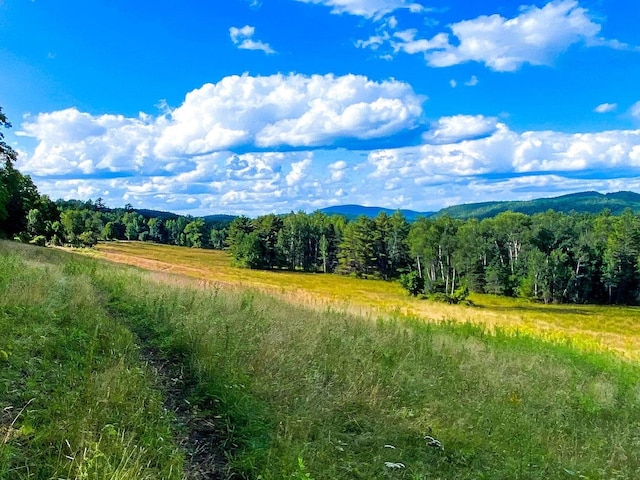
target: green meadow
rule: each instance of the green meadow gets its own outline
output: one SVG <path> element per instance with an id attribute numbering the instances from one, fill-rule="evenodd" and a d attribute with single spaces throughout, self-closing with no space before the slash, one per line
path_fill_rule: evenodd
<path id="1" fill-rule="evenodd" d="M 0 241 L 0 479 L 172 479 L 193 478 L 300 479 L 635 479 L 640 471 L 640 368 L 638 364 L 638 310 L 631 308 L 545 306 L 491 297 L 473 297 L 474 307 L 439 305 L 407 298 L 396 284 L 334 276 L 231 269 L 224 253 L 135 243 L 104 244 L 91 256 Z M 194 424 L 210 455 L 197 455 L 190 439 Z M 100 257 L 138 266 L 116 265 Z"/>
<path id="2" fill-rule="evenodd" d="M 544 305 L 524 299 L 516 299 L 500 296 L 471 294 L 473 306 L 453 305 L 425 301 L 408 296 L 398 283 L 371 279 L 367 280 L 336 274 L 319 274 L 273 270 L 269 271 L 234 268 L 229 255 L 224 251 L 195 249 L 139 242 L 110 242 L 98 245 L 98 254 L 114 261 L 135 265 L 158 272 L 181 274 L 228 289 L 256 289 L 294 304 L 322 310 L 329 307 L 359 315 L 374 317 L 399 314 L 421 318 L 427 321 L 450 321 L 476 324 L 488 330 L 495 328 L 514 333 L 525 333 L 553 342 L 570 343 L 580 349 L 594 351 L 613 351 L 626 358 L 640 360 L 640 309 L 634 307 L 569 305 Z"/>

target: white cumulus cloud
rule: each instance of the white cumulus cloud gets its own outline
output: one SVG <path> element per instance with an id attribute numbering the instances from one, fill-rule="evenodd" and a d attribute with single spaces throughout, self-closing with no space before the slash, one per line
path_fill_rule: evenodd
<path id="1" fill-rule="evenodd" d="M 40 114 L 24 123 L 18 135 L 36 138 L 39 142 L 33 154 L 25 166 L 29 173 L 42 176 L 80 173 L 89 174 L 99 171 L 115 173 L 148 172 L 168 167 L 150 157 L 155 137 L 160 133 L 161 123 L 143 114 L 136 118 L 128 118 L 118 115 L 103 115 L 95 116 L 78 111 L 75 107 L 60 111 Z"/>
<path id="2" fill-rule="evenodd" d="M 607 113 L 615 111 L 617 108 L 617 104 L 615 103 L 605 103 L 598 105 L 594 110 L 594 112 L 599 113 Z"/>
<path id="3" fill-rule="evenodd" d="M 335 14 L 340 14 L 345 13 L 361 17 L 378 19 L 391 12 L 401 9 L 407 9 L 412 12 L 417 13 L 425 10 L 422 5 L 404 0 L 295 0 L 300 2 L 323 5 L 332 8 L 331 12 Z"/>
<path id="4" fill-rule="evenodd" d="M 457 115 L 453 116 L 440 118 L 429 132 L 425 133 L 423 137 L 426 142 L 437 144 L 448 144 L 457 143 L 466 140 L 475 139 L 493 134 L 497 129 L 497 119 L 492 117 L 485 117 L 481 115 L 472 116 L 470 115 Z"/>
<path id="5" fill-rule="evenodd" d="M 482 138 L 464 140 L 457 143 L 427 144 L 417 147 L 373 151 L 369 155 L 369 164 L 376 168 L 371 174 L 372 178 L 389 178 L 400 174 L 405 180 L 420 183 L 439 182 L 447 178 L 499 173 L 513 176 L 551 172 L 561 172 L 566 175 L 588 172 L 617 171 L 620 176 L 636 171 L 640 164 L 640 130 L 616 130 L 591 133 L 570 134 L 551 131 L 533 131 L 518 133 L 511 130 L 503 123 L 495 123 L 493 118 L 486 125 L 495 127 L 495 132 Z M 436 125 L 442 125 L 443 131 L 450 131 L 452 141 L 463 135 L 466 127 L 468 134 L 480 131 L 485 119 L 481 117 L 458 116 L 441 119 Z"/>
<path id="6" fill-rule="evenodd" d="M 170 124 L 159 139 L 156 150 L 159 155 L 194 155 L 246 145 L 253 145 L 263 149 L 281 146 L 298 147 L 314 147 L 333 144 L 342 138 L 364 140 L 386 137 L 416 127 L 422 114 L 423 98 L 415 94 L 408 84 L 394 80 L 374 82 L 362 76 L 352 75 L 337 77 L 333 75 L 320 75 L 306 76 L 297 74 L 283 75 L 279 74 L 266 77 L 237 76 L 227 77 L 216 84 L 207 84 L 187 94 L 184 103 L 170 114 Z"/>
<path id="7" fill-rule="evenodd" d="M 601 25 L 592 18 L 587 9 L 580 6 L 577 0 L 554 0 L 541 7 L 533 5 L 520 7 L 520 14 L 512 18 L 506 18 L 498 14 L 486 15 L 452 24 L 449 32 L 441 32 L 430 38 L 422 38 L 417 28 L 396 32 L 392 35 L 378 35 L 375 42 L 362 42 L 357 46 L 381 48 L 381 39 L 388 43 L 395 53 L 402 51 L 408 54 L 422 54 L 430 67 L 446 67 L 468 62 L 478 62 L 495 71 L 515 71 L 525 64 L 538 65 L 550 65 L 557 56 L 573 45 L 581 43 L 589 47 L 602 46 L 619 49 L 629 47 L 616 40 L 607 40 L 599 36 Z"/>
<path id="8" fill-rule="evenodd" d="M 470 61 L 480 62 L 497 71 L 514 71 L 525 63 L 536 65 L 549 65 L 557 55 L 575 43 L 582 42 L 598 43 L 597 36 L 601 27 L 590 18 L 586 9 L 579 7 L 577 0 L 551 1 L 541 8 L 535 6 L 523 7 L 521 14 L 514 18 L 508 19 L 496 14 L 457 23 L 451 26 L 451 30 L 457 41 L 457 45 L 450 44 L 445 49 L 427 53 L 427 62 L 433 66 L 448 66 Z"/>
<path id="9" fill-rule="evenodd" d="M 255 33 L 255 27 L 247 25 L 243 27 L 231 27 L 229 30 L 230 37 L 233 43 L 240 49 L 262 51 L 267 54 L 272 54 L 276 53 L 269 44 L 255 40 L 252 38 Z"/>
<path id="10" fill-rule="evenodd" d="M 23 124 L 19 135 L 31 137 L 38 142 L 33 154 L 24 161 L 25 172 L 39 176 L 90 174 L 132 175 L 137 174 L 176 174 L 192 168 L 195 157 L 230 150 L 260 150 L 331 146 L 339 142 L 387 138 L 417 127 L 421 123 L 423 97 L 416 95 L 408 84 L 394 80 L 375 82 L 362 76 L 304 75 L 291 74 L 264 77 L 238 76 L 227 77 L 216 84 L 207 84 L 187 94 L 182 105 L 157 117 L 141 114 L 134 119 L 118 115 L 91 115 L 72 108 L 30 117 Z"/>
<path id="11" fill-rule="evenodd" d="M 332 182 L 338 182 L 342 181 L 345 177 L 348 166 L 347 162 L 343 160 L 339 160 L 328 165 L 327 167 L 330 172 L 330 177 Z"/>
<path id="12" fill-rule="evenodd" d="M 101 178 L 74 169 L 72 176 L 35 178 L 39 189 L 55 198 L 95 198 L 101 195 L 109 205 L 119 206 L 129 202 L 134 205 L 193 214 L 206 214 L 215 212 L 257 214 L 303 209 L 308 211 L 334 203 L 345 202 L 344 195 L 352 203 L 421 210 L 434 210 L 446 205 L 497 198 L 526 199 L 586 190 L 611 191 L 640 189 L 640 130 L 620 130 L 572 134 L 550 131 L 515 132 L 499 121 L 494 133 L 483 138 L 463 140 L 457 143 L 433 144 L 365 152 L 341 150 L 337 161 L 335 150 L 280 152 L 235 153 L 226 151 L 193 157 L 172 173 L 155 174 L 139 171 L 125 177 Z M 471 131 L 483 122 L 483 118 L 469 117 L 457 120 L 441 119 L 435 126 L 457 125 L 458 132 L 466 122 Z M 615 174 L 602 179 L 603 170 Z M 20 169 L 30 163 L 21 159 Z"/>
<path id="13" fill-rule="evenodd" d="M 307 158 L 299 162 L 291 163 L 291 171 L 286 176 L 286 181 L 287 185 L 291 187 L 296 185 L 304 179 L 306 174 L 307 169 L 311 166 L 311 159 Z"/>

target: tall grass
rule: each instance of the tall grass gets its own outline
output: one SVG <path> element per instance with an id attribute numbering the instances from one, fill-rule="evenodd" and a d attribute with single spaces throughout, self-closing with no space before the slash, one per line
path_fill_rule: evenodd
<path id="1" fill-rule="evenodd" d="M 614 351 L 632 360 L 640 360 L 640 309 L 629 307 L 577 305 L 542 305 L 518 299 L 486 295 L 471 295 L 474 306 L 448 305 L 411 298 L 397 283 L 377 280 L 366 280 L 331 274 L 304 274 L 300 272 L 258 271 L 231 267 L 231 259 L 226 252 L 159 245 L 141 242 L 114 242 L 99 245 L 99 254 L 120 262 L 129 263 L 153 270 L 181 274 L 221 284 L 228 288 L 253 288 L 278 297 L 290 303 L 299 304 L 323 310 L 329 305 L 359 315 L 385 316 L 397 312 L 436 321 L 452 319 L 464 323 L 469 322 L 513 332 L 525 332 L 546 340 L 565 342 L 569 340 L 576 346 L 589 351 Z"/>
<path id="2" fill-rule="evenodd" d="M 110 307 L 130 321 L 133 329 L 187 365 L 191 376 L 193 399 L 224 425 L 234 448 L 232 458 L 235 468 L 251 478 L 273 479 L 290 478 L 343 479 L 400 478 L 503 479 L 522 478 L 635 478 L 640 470 L 640 401 L 639 372 L 636 364 L 622 363 L 612 355 L 579 353 L 569 345 L 550 345 L 532 337 L 500 331 L 490 335 L 478 326 L 449 323 L 434 326 L 418 319 L 384 317 L 372 321 L 329 309 L 321 312 L 293 306 L 255 292 L 225 293 L 214 288 L 166 287 L 135 271 L 109 272 L 97 278 L 101 289 L 111 292 Z M 428 446 L 426 436 L 437 440 Z"/>
<path id="3" fill-rule="evenodd" d="M 100 410 L 113 412 L 108 419 L 94 419 L 94 434 L 74 435 L 73 447 L 85 439 L 85 447 L 74 452 L 76 470 L 55 471 L 61 478 L 170 478 L 180 457 L 177 453 L 145 457 L 151 451 L 170 443 L 170 431 L 160 443 L 158 430 L 140 431 L 126 420 L 140 411 L 119 394 L 120 403 L 103 391 L 128 371 L 135 372 L 141 393 L 150 380 L 145 369 L 136 364 L 134 342 L 181 368 L 184 393 L 195 414 L 215 425 L 234 472 L 247 479 L 347 479 L 400 478 L 413 479 L 503 479 L 600 478 L 635 479 L 640 468 L 640 370 L 637 364 L 605 353 L 585 353 L 568 344 L 549 344 L 528 335 L 451 322 L 435 324 L 401 316 L 355 317 L 342 310 L 301 308 L 251 290 L 232 292 L 186 282 L 176 276 L 174 284 L 151 273 L 36 249 L 9 255 L 2 268 L 50 278 L 52 272 L 67 272 L 65 281 L 99 299 L 95 315 L 109 327 L 88 330 L 76 344 L 83 357 L 70 362 L 95 376 L 83 358 L 113 359 L 112 370 L 100 366 L 102 382 L 88 382 L 110 403 Z M 32 470 L 51 457 L 65 463 L 66 436 L 51 436 L 48 444 L 34 442 L 37 430 L 33 401 L 8 431 L 15 432 L 3 446 L 2 465 L 28 465 Z M 80 455 L 94 445 L 102 452 L 102 442 L 118 442 L 121 453 L 102 463 L 118 469 L 117 457 L 128 467 L 147 465 L 155 473 L 140 473 L 140 477 L 116 477 L 107 470 L 89 471 L 92 462 Z M 92 312 L 86 301 L 77 307 L 64 307 L 66 321 L 47 328 L 46 338 L 63 328 L 67 339 L 79 313 Z M 4 381 L 3 396 L 10 392 L 17 410 L 38 394 L 22 392 L 19 375 Z M 97 415 L 89 402 L 68 402 L 69 416 Z M 167 421 L 161 410 L 145 408 L 146 421 L 159 427 Z M 40 346 L 40 335 L 23 333 L 25 349 Z M 44 284 L 24 297 L 52 298 Z M 19 295 L 21 282 L 12 279 L 0 284 Z M 72 295 L 56 294 L 60 306 L 79 301 Z M 128 342 L 103 344 L 117 330 Z M 29 332 L 49 323 L 42 315 L 28 327 Z M 29 463 L 23 449 L 29 447 L 41 457 Z M 37 253 L 41 258 L 28 262 L 23 256 Z M 9 360 L 18 361 L 14 347 Z M 54 364 L 46 364 L 46 370 L 55 372 Z M 136 451 L 130 461 L 127 447 Z"/>
<path id="4" fill-rule="evenodd" d="M 162 398 L 154 386 L 154 378 L 139 361 L 133 335 L 128 329 L 108 316 L 101 304 L 101 293 L 92 286 L 91 277 L 99 266 L 94 262 L 76 261 L 68 255 L 0 242 L 0 479 L 52 478 L 103 479 L 135 479 L 182 478 L 182 455 L 172 442 L 171 417 L 162 407 Z"/>

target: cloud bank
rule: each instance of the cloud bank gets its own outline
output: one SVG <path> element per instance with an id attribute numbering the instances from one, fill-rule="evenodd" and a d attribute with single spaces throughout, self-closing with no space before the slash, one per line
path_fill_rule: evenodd
<path id="1" fill-rule="evenodd" d="M 35 138 L 39 143 L 26 167 L 30 173 L 38 176 L 89 174 L 100 172 L 127 174 L 170 174 L 192 164 L 195 157 L 221 151 L 308 148 L 330 147 L 339 142 L 369 140 L 388 137 L 414 129 L 420 124 L 424 98 L 415 94 L 408 84 L 396 81 L 374 82 L 362 76 L 350 75 L 339 77 L 324 75 L 307 76 L 292 74 L 263 77 L 239 76 L 226 77 L 216 84 L 207 84 L 188 93 L 182 105 L 159 117 L 140 114 L 137 118 L 109 115 L 93 116 L 73 108 L 39 115 L 23 123 L 21 135 Z"/>
<path id="2" fill-rule="evenodd" d="M 424 127 L 422 145 L 369 150 L 335 149 L 337 140 L 374 138 L 393 135 L 421 124 L 423 99 L 415 94 L 408 85 L 397 81 L 373 82 L 361 76 L 289 76 L 251 77 L 245 75 L 206 85 L 189 93 L 180 106 L 157 117 L 141 114 L 134 118 L 112 115 L 91 115 L 73 108 L 34 116 L 23 123 L 21 133 L 38 141 L 32 156 L 21 156 L 18 168 L 34 176 L 42 190 L 55 198 L 103 198 L 111 205 L 131 203 L 159 209 L 197 213 L 221 212 L 255 214 L 317 208 L 342 202 L 431 210 L 462 201 L 483 200 L 483 195 L 525 198 L 589 189 L 605 191 L 639 188 L 640 184 L 640 130 L 618 130 L 573 134 L 550 131 L 516 132 L 495 118 L 478 115 L 456 115 L 439 118 Z"/>
<path id="3" fill-rule="evenodd" d="M 514 72 L 527 63 L 534 66 L 551 65 L 556 57 L 574 45 L 581 44 L 588 47 L 601 46 L 620 49 L 629 47 L 615 40 L 608 40 L 599 36 L 601 25 L 592 19 L 587 9 L 580 7 L 577 0 L 557 0 L 540 7 L 534 5 L 520 7 L 520 14 L 512 18 L 506 18 L 497 14 L 480 16 L 474 19 L 461 21 L 450 25 L 450 32 L 440 32 L 430 38 L 423 38 L 419 30 L 411 29 L 392 32 L 384 31 L 368 39 L 357 41 L 355 46 L 377 50 L 387 43 L 395 53 L 422 54 L 430 67 L 448 67 L 468 62 L 479 62 L 492 70 L 502 72 Z"/>

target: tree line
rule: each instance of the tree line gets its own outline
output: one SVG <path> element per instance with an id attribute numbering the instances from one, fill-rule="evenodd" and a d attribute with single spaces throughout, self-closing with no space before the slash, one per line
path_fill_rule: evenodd
<path id="1" fill-rule="evenodd" d="M 198 248 L 224 248 L 227 228 L 230 221 L 207 221 L 201 218 L 168 214 L 160 216 L 142 215 L 130 205 L 113 209 L 106 207 L 100 198 L 95 201 L 63 200 L 52 201 L 45 195 L 39 195 L 35 186 L 31 189 L 22 189 L 16 196 L 22 198 L 18 208 L 12 210 L 10 215 L 0 224 L 0 237 L 10 238 L 39 245 L 67 245 L 81 247 L 92 247 L 99 241 L 126 240 L 144 241 Z M 33 185 L 30 178 L 13 169 L 15 175 L 28 185 Z M 3 173 L 7 169 L 0 169 L 0 179 Z"/>
<path id="2" fill-rule="evenodd" d="M 390 216 L 383 212 L 373 219 L 362 216 L 351 222 L 340 216 L 328 216 L 320 212 L 309 214 L 301 212 L 280 216 L 271 214 L 255 218 L 239 217 L 229 227 L 227 244 L 235 263 L 240 266 L 263 269 L 283 269 L 317 272 L 332 272 L 387 279 L 399 279 L 408 291 L 414 295 L 435 294 L 450 300 L 462 299 L 466 291 L 525 297 L 548 303 L 607 303 L 636 304 L 640 294 L 640 218 L 629 209 L 617 217 L 606 211 L 599 214 L 561 213 L 551 211 L 530 215 L 505 211 L 492 218 L 461 220 L 446 217 L 422 217 L 410 225 L 399 211 Z"/>
<path id="3" fill-rule="evenodd" d="M 242 216 L 230 221 L 208 222 L 204 219 L 170 214 L 144 216 L 127 204 L 124 208 L 110 209 L 102 201 L 52 200 L 39 192 L 29 176 L 21 174 L 14 166 L 17 156 L 0 132 L 0 236 L 38 244 L 93 246 L 96 242 L 122 239 L 155 242 L 199 248 L 229 249 L 235 265 L 249 268 L 349 274 L 358 276 L 398 280 L 412 295 L 438 295 L 453 302 L 462 299 L 467 291 L 525 297 L 548 303 L 607 303 L 636 304 L 640 296 L 640 218 L 630 210 L 616 216 L 607 211 L 597 214 L 559 213 L 552 210 L 532 215 L 504 211 L 493 218 L 462 220 L 446 217 L 423 217 L 410 224 L 400 212 L 379 214 L 375 219 L 362 216 L 349 222 L 344 216 L 301 212 L 282 215 L 269 214 L 252 219 Z M 0 107 L 0 128 L 10 126 Z"/>

